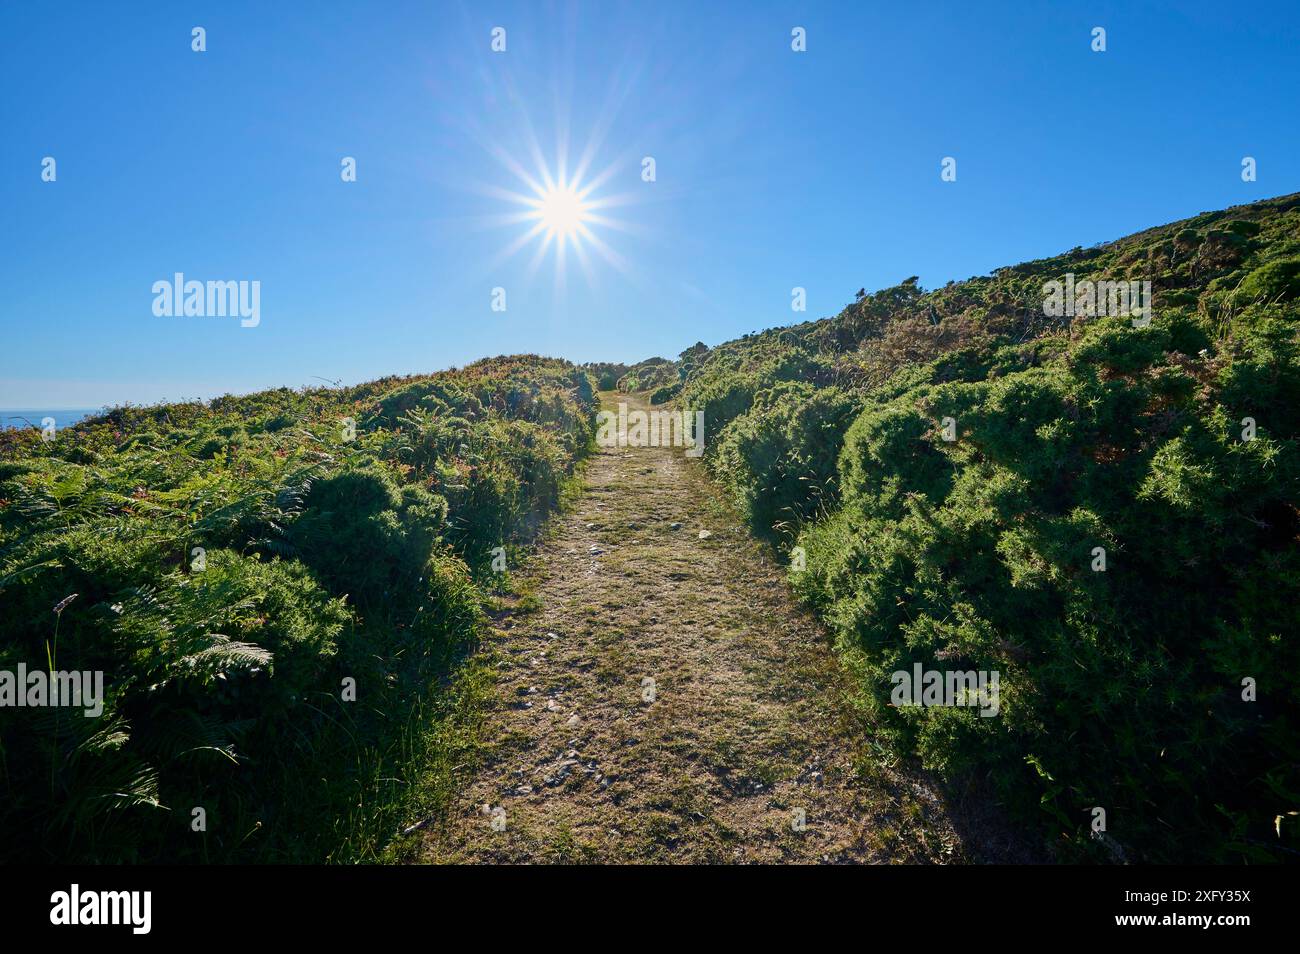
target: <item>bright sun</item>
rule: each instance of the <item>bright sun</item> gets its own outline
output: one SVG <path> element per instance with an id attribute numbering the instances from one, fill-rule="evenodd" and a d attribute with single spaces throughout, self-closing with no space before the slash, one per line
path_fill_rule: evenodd
<path id="1" fill-rule="evenodd" d="M 484 185 L 481 191 L 519 205 L 519 211 L 494 217 L 495 225 L 526 225 L 523 232 L 504 247 L 492 265 L 504 262 L 529 245 L 536 245 L 527 270 L 530 277 L 549 253 L 554 258 L 557 291 L 563 291 L 568 257 L 573 256 L 585 275 L 589 286 L 594 287 L 596 278 L 592 268 L 592 253 L 624 275 L 631 275 L 630 263 L 596 233 L 605 230 L 633 231 L 628 225 L 607 213 L 610 208 L 639 201 L 636 193 L 600 194 L 601 187 L 626 169 L 615 162 L 594 175 L 587 175 L 595 147 L 590 145 L 574 168 L 567 167 L 563 149 L 553 166 L 547 166 L 535 144 L 532 150 L 537 172 L 532 173 L 502 149 L 492 148 L 493 155 L 520 181 L 522 190 Z"/>
<path id="2" fill-rule="evenodd" d="M 537 201 L 537 209 L 536 216 L 551 237 L 570 238 L 584 230 L 588 215 L 588 206 L 579 193 L 573 186 L 552 185 L 543 192 Z"/>

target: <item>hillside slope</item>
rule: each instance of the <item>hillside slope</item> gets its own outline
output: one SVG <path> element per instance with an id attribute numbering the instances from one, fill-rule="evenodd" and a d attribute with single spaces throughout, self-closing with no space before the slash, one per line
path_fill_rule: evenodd
<path id="1" fill-rule="evenodd" d="M 680 403 L 705 413 L 709 442 L 705 461 L 758 532 L 786 555 L 794 588 L 826 620 L 862 690 L 862 705 L 899 746 L 955 784 L 990 783 L 1064 856 L 1120 860 L 1273 860 L 1295 856 L 1300 790 L 1299 686 L 1300 572 L 1297 433 L 1300 422 L 1300 194 L 1211 213 L 926 292 L 912 280 L 858 299 L 833 318 L 763 332 L 713 348 L 685 371 Z M 969 705 L 902 705 L 894 688 L 920 664 L 922 673 L 997 672 L 1001 707 L 991 719 Z M 1111 293 L 1061 309 L 1062 289 L 1099 281 L 1136 282 L 1137 300 L 1126 303 Z"/>
<path id="2" fill-rule="evenodd" d="M 373 858 L 410 812 L 446 801 L 467 723 L 473 724 L 475 680 L 444 685 L 481 629 L 486 591 L 503 579 L 501 559 L 532 537 L 591 441 L 593 391 L 587 373 L 569 363 L 526 355 L 483 360 L 460 370 L 345 388 L 283 389 L 208 402 L 113 409 L 43 440 L 38 430 L 0 432 L 0 671 L 102 672 L 101 711 L 86 718 L 79 709 L 0 707 L 0 859 L 61 862 L 316 861 Z"/>

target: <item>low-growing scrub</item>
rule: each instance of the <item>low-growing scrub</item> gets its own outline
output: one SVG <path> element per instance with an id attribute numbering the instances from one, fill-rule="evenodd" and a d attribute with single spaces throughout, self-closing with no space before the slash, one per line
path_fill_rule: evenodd
<path id="1" fill-rule="evenodd" d="M 704 412 L 712 436 L 705 463 L 733 496 L 757 532 L 774 540 L 790 561 L 792 586 L 829 624 L 882 734 L 953 785 L 996 795 L 1065 857 L 1115 861 L 1251 861 L 1292 859 L 1300 849 L 1294 813 L 1300 809 L 1300 689 L 1288 675 L 1300 669 L 1300 446 L 1300 311 L 1294 287 L 1300 196 L 1214 213 L 925 293 L 914 280 L 858 299 L 837 317 L 755 335 L 715 347 L 686 374 L 679 401 Z M 1043 308 L 1044 284 L 1070 273 L 1075 280 L 1150 279 L 1157 303 L 1149 326 L 1124 315 L 1053 317 Z M 893 676 L 923 670 L 999 673 L 999 706 L 900 704 Z"/>
<path id="2" fill-rule="evenodd" d="M 645 360 L 633 366 L 617 380 L 617 389 L 624 392 L 654 391 L 661 388 L 674 386 L 680 378 L 676 363 L 668 359 L 655 357 Z"/>
<path id="3" fill-rule="evenodd" d="M 43 441 L 35 430 L 0 433 L 0 671 L 103 672 L 102 713 L 88 719 L 80 708 L 0 706 L 0 858 L 104 862 L 349 860 L 374 858 L 413 810 L 435 808 L 448 792 L 420 777 L 433 764 L 450 771 L 449 745 L 465 741 L 446 727 L 456 665 L 479 631 L 485 587 L 501 582 L 500 559 L 530 536 L 559 499 L 561 486 L 590 445 L 595 393 L 586 372 L 566 362 L 523 356 L 484 360 L 464 369 L 343 389 L 279 390 L 200 403 L 114 409 Z"/>
<path id="4" fill-rule="evenodd" d="M 783 381 L 756 395 L 750 411 L 736 419 L 722 431 L 712 463 L 714 471 L 729 485 L 735 500 L 758 533 L 767 534 L 797 526 L 833 504 L 836 497 L 836 462 L 847 424 L 859 406 L 852 396 L 834 387 L 819 389 L 802 381 Z"/>
<path id="5" fill-rule="evenodd" d="M 588 371 L 598 390 L 605 391 L 611 391 L 617 388 L 619 379 L 630 370 L 631 366 L 623 363 L 609 362 L 594 362 L 583 365 L 584 370 Z"/>

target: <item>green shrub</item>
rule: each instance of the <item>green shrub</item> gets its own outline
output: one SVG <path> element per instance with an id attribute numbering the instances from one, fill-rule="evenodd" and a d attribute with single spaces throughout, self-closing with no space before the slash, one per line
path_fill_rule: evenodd
<path id="1" fill-rule="evenodd" d="M 591 374 L 596 383 L 596 387 L 602 391 L 610 391 L 615 390 L 619 379 L 631 369 L 629 365 L 620 363 L 598 362 L 585 365 L 582 367 Z"/>
<path id="2" fill-rule="evenodd" d="M 364 470 L 346 470 L 314 482 L 303 500 L 304 512 L 290 525 L 287 536 L 291 552 L 313 569 L 332 592 L 346 593 L 363 605 L 378 604 L 390 599 L 393 591 L 410 585 L 418 576 L 442 532 L 448 511 L 447 501 L 416 485 L 403 490 L 382 468 L 374 467 Z"/>
<path id="3" fill-rule="evenodd" d="M 671 401 L 680 393 L 683 383 L 679 381 L 656 389 L 650 396 L 650 402 L 653 406 L 667 403 Z"/>
<path id="4" fill-rule="evenodd" d="M 1263 839 L 1278 798 L 1266 778 L 1291 786 L 1285 752 L 1300 693 L 1279 685 L 1269 706 L 1253 709 L 1237 696 L 1244 675 L 1288 670 L 1300 662 L 1296 647 L 1277 638 L 1300 622 L 1294 601 L 1300 589 L 1290 568 L 1299 563 L 1293 539 L 1300 526 L 1288 498 L 1300 472 L 1294 442 L 1240 441 L 1212 407 L 1197 403 L 1194 389 L 1147 384 L 1166 361 L 1160 328 L 1129 330 L 1100 323 L 1058 365 L 1011 374 L 990 385 L 924 386 L 880 409 L 868 408 L 850 428 L 841 457 L 842 510 L 802 533 L 808 569 L 794 578 L 798 590 L 832 622 L 884 728 L 928 766 L 950 778 L 986 771 L 1008 799 L 1030 812 L 1037 805 L 1087 853 L 1085 806 L 1104 805 L 1123 820 L 1119 841 L 1152 860 L 1253 855 L 1244 838 Z M 1000 671 L 1001 717 L 985 720 L 974 710 L 887 707 L 891 673 L 919 662 L 928 667 Z M 1298 367 L 1293 362 L 1267 383 L 1253 376 L 1250 388 L 1260 407 L 1277 408 L 1275 391 L 1292 392 Z M 957 441 L 936 440 L 935 415 L 946 412 L 958 422 Z M 1094 572 L 1096 546 L 1107 551 L 1107 572 Z M 1256 581 L 1272 578 L 1273 593 L 1261 602 Z M 1161 806 L 1161 823 L 1142 809 L 1151 799 Z M 1276 423 L 1294 435 L 1290 411 Z"/>
<path id="5" fill-rule="evenodd" d="M 1240 304 L 1259 300 L 1266 301 L 1289 300 L 1300 297 L 1300 258 L 1269 262 L 1248 273 L 1237 288 L 1236 299 Z"/>
<path id="6" fill-rule="evenodd" d="M 852 398 L 835 388 L 818 389 L 801 382 L 783 382 L 760 394 L 750 411 L 731 422 L 721 436 L 717 452 L 710 460 L 713 471 L 730 487 L 737 502 L 755 530 L 767 537 L 778 525 L 804 520 L 833 503 L 836 495 L 835 465 L 847 423 L 857 406 Z"/>
<path id="7" fill-rule="evenodd" d="M 650 358 L 633 366 L 617 380 L 617 389 L 624 392 L 653 391 L 676 384 L 679 380 L 679 372 L 677 364 L 664 358 Z"/>
<path id="8" fill-rule="evenodd" d="M 704 410 L 716 439 L 705 461 L 761 530 L 786 520 L 806 558 L 789 572 L 793 589 L 829 624 L 879 733 L 954 784 L 985 783 L 1063 857 L 1114 861 L 1277 861 L 1300 851 L 1297 827 L 1285 823 L 1300 806 L 1299 687 L 1282 675 L 1300 666 L 1300 575 L 1300 349 L 1300 309 L 1295 305 L 1300 229 L 1293 196 L 1252 205 L 1249 220 L 1214 214 L 925 292 L 912 281 L 858 298 L 837 316 L 718 345 L 688 372 L 680 402 Z M 1151 278 L 1158 295 L 1153 324 L 1139 329 L 1125 318 L 1043 320 L 1043 282 L 1070 273 L 1082 279 Z M 999 671 L 1001 709 L 995 719 L 965 707 L 895 707 L 891 675 L 919 663 L 928 669 Z M 825 393 L 845 396 L 854 410 L 844 434 L 805 454 L 820 415 L 801 425 L 799 407 Z M 824 474 L 834 458 L 839 503 L 828 513 L 800 497 L 786 480 Z M 1108 810 L 1108 840 L 1092 839 L 1088 825 L 1093 805 Z M 1251 679 L 1259 695 L 1242 698 Z"/>

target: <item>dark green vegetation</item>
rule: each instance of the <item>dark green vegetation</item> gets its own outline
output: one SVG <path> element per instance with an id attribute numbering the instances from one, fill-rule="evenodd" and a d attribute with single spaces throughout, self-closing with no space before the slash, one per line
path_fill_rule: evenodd
<path id="1" fill-rule="evenodd" d="M 881 730 L 956 787 L 995 793 L 1065 858 L 1237 861 L 1294 859 L 1300 846 L 1300 607 L 1300 446 L 1300 195 L 1214 213 L 925 292 L 913 280 L 856 300 L 833 318 L 750 336 L 693 356 L 679 400 L 706 415 L 708 464 L 764 536 L 781 549 L 803 547 L 807 569 L 790 571 L 795 590 L 827 620 Z M 999 670 L 1001 714 L 983 719 L 975 708 L 890 707 L 891 673 L 918 664 L 937 670 Z M 1123 317 L 1046 317 L 1044 284 L 1072 272 L 1077 280 L 1151 280 L 1154 319 L 1144 328 Z M 1094 806 L 1106 810 L 1106 837 L 1089 837 Z M 1243 701 L 1245 679 L 1256 681 L 1258 700 Z M 956 440 L 943 439 L 943 418 L 953 418 Z M 1105 549 L 1105 571 L 1095 569 L 1098 547 Z"/>
<path id="2" fill-rule="evenodd" d="M 523 543 L 559 499 L 562 484 L 590 445 L 594 395 L 588 374 L 567 362 L 522 356 L 484 360 L 461 370 L 340 389 L 278 390 L 213 402 L 116 409 L 43 441 L 35 430 L 0 433 L 0 669 L 103 670 L 107 700 L 102 718 L 85 718 L 80 710 L 0 708 L 0 852 L 6 860 L 113 861 L 312 861 L 374 858 L 403 823 L 445 805 L 455 762 L 469 745 L 482 674 L 459 662 L 480 628 L 487 589 L 505 579 L 493 570 L 493 549 Z M 192 830 L 196 806 L 206 811 L 206 833 Z M 344 701 L 345 680 L 355 680 L 355 701 Z"/>
<path id="3" fill-rule="evenodd" d="M 624 392 L 632 392 L 655 391 L 664 387 L 671 387 L 679 382 L 679 374 L 676 364 L 668 359 L 656 357 L 648 359 L 630 367 L 616 382 L 617 389 Z"/>
<path id="4" fill-rule="evenodd" d="M 630 370 L 631 366 L 623 363 L 605 362 L 593 362 L 582 366 L 592 377 L 598 390 L 605 391 L 615 390 L 620 378 Z"/>
<path id="5" fill-rule="evenodd" d="M 588 365 L 595 375 L 599 372 L 598 387 L 602 390 L 616 389 L 625 393 L 647 392 L 651 404 L 662 404 L 670 402 L 679 394 L 684 380 L 708 352 L 708 348 L 700 341 L 681 353 L 676 361 L 658 357 L 650 358 L 631 366 L 623 365 Z M 604 369 L 618 369 L 617 373 Z"/>

